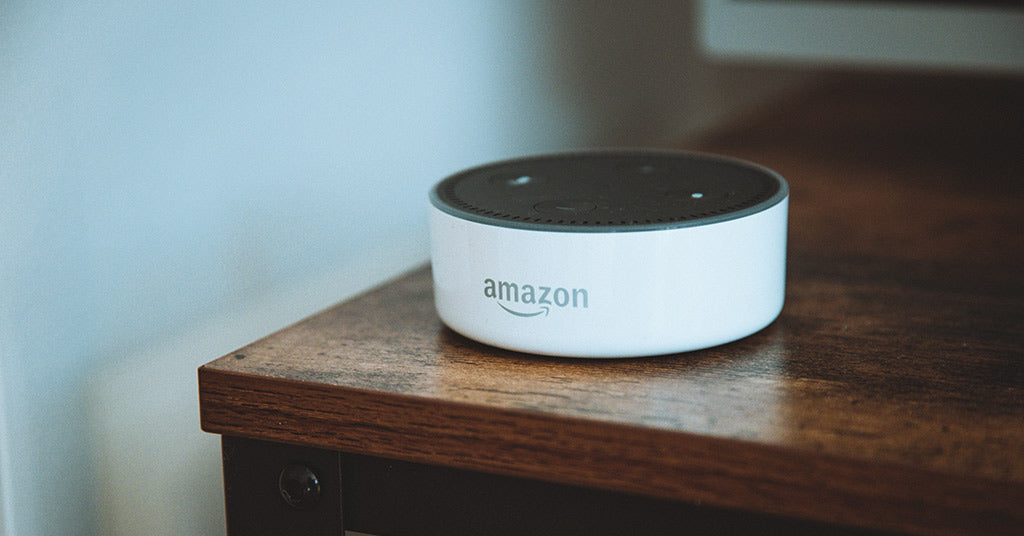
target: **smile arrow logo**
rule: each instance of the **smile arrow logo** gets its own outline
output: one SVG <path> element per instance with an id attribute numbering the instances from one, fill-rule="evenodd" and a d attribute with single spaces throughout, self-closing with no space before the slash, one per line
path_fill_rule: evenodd
<path id="1" fill-rule="evenodd" d="M 545 306 L 540 307 L 542 310 L 530 313 L 525 313 L 512 310 L 500 303 L 497 304 L 507 312 L 516 316 L 523 317 L 532 317 L 537 316 L 542 314 L 545 316 L 547 316 L 549 312 L 549 307 Z"/>

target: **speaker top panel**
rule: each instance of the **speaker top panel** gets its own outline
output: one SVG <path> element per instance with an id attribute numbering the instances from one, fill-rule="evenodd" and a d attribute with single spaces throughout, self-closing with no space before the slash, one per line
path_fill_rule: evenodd
<path id="1" fill-rule="evenodd" d="M 489 225 L 543 231 L 576 232 L 618 232 L 658 230 L 705 225 L 742 217 L 768 209 L 787 197 L 788 187 L 784 179 L 769 169 L 740 160 L 696 153 L 627 150 L 571 153 L 515 159 L 470 169 L 444 179 L 431 192 L 431 202 L 438 209 L 455 217 Z"/>

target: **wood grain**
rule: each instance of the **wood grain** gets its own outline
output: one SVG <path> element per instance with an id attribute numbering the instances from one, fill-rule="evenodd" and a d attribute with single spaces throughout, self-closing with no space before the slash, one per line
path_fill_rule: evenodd
<path id="1" fill-rule="evenodd" d="M 848 77 L 688 147 L 752 159 L 782 172 L 791 186 L 790 250 L 786 305 L 780 318 L 767 329 L 734 343 L 698 352 L 633 360 L 564 360 L 496 350 L 465 339 L 442 326 L 433 311 L 429 272 L 425 269 L 314 316 L 200 368 L 201 425 L 207 431 L 552 481 L 855 526 L 924 534 L 1015 533 L 1024 523 L 1024 474 L 1024 251 L 1018 233 L 1024 226 L 1020 81 L 895 77 Z"/>

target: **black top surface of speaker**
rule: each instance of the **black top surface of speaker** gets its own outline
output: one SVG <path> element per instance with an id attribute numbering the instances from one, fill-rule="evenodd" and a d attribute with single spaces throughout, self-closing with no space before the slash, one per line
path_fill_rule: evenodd
<path id="1" fill-rule="evenodd" d="M 629 150 L 587 152 L 540 156 L 505 161 L 470 169 L 444 179 L 431 192 L 431 202 L 439 209 L 456 217 L 489 225 L 546 231 L 579 232 L 608 232 L 658 230 L 703 225 L 738 218 L 767 209 L 785 199 L 788 194 L 788 185 L 776 172 L 744 161 L 696 153 Z"/>

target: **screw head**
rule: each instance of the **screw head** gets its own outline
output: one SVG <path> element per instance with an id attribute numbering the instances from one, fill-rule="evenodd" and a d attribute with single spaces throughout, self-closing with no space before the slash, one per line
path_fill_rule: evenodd
<path id="1" fill-rule="evenodd" d="M 278 482 L 280 494 L 285 503 L 294 508 L 301 509 L 310 508 L 319 501 L 321 493 L 319 478 L 311 469 L 304 465 L 298 464 L 288 464 L 281 471 Z"/>

